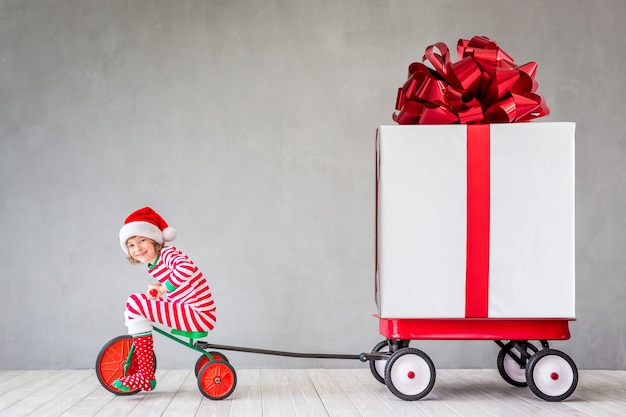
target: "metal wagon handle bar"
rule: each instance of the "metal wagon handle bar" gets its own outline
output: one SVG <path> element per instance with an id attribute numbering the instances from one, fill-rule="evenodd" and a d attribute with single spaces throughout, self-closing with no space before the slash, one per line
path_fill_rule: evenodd
<path id="1" fill-rule="evenodd" d="M 234 346 L 226 345 L 212 344 L 205 342 L 196 342 L 197 347 L 204 349 L 210 348 L 210 349 L 234 351 L 259 354 L 300 358 L 329 359 L 359 360 L 363 362 L 370 360 L 388 359 L 388 354 L 380 353 L 342 354 L 314 353 L 308 353 L 292 352 L 272 350 L 255 348 Z"/>

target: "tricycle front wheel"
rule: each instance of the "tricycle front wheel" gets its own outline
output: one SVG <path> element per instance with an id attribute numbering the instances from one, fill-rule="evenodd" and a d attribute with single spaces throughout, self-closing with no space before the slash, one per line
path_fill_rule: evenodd
<path id="1" fill-rule="evenodd" d="M 138 369 L 138 363 L 133 354 L 129 359 L 129 355 L 133 346 L 133 338 L 129 335 L 124 335 L 112 339 L 103 346 L 97 357 L 95 367 L 97 377 L 102 386 L 107 390 L 117 395 L 130 395 L 135 394 L 141 390 L 121 391 L 110 385 L 116 380 L 126 375 L 136 373 Z M 156 372 L 156 357 L 153 351 L 154 369 Z"/>

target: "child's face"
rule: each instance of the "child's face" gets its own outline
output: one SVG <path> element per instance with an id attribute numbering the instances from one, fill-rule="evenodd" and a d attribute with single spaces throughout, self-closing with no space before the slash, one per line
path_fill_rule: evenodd
<path id="1" fill-rule="evenodd" d="M 155 242 L 151 239 L 145 237 L 139 236 L 135 236 L 128 239 L 126 243 L 130 256 L 138 261 L 142 263 L 153 263 L 156 259 L 158 254 L 155 249 Z"/>

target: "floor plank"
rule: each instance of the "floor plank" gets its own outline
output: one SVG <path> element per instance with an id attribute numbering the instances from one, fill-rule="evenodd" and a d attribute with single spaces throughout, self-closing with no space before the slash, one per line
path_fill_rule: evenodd
<path id="1" fill-rule="evenodd" d="M 3 397 L 11 398 L 7 403 L 11 403 L 11 405 L 5 408 L 0 414 L 0 416 L 10 416 L 27 415 L 32 414 L 37 415 L 37 409 L 48 407 L 55 406 L 54 400 L 62 394 L 68 391 L 73 391 L 78 384 L 80 384 L 81 380 L 87 378 L 88 373 L 78 373 L 74 371 L 59 371 L 55 372 L 45 372 L 40 375 L 36 373 L 29 373 L 29 381 L 6 393 Z"/>
<path id="2" fill-rule="evenodd" d="M 298 417 L 324 417 L 328 415 L 313 382 L 304 370 L 285 369 L 284 373 L 286 377 L 292 404 L 293 404 L 295 415 Z"/>
<path id="3" fill-rule="evenodd" d="M 72 377 L 68 378 L 69 385 L 59 392 L 57 396 L 50 401 L 44 401 L 40 407 L 32 413 L 41 417 L 55 417 L 65 415 L 81 401 L 96 390 L 100 390 L 101 386 L 95 377 L 93 377 L 93 371 L 87 370 L 72 372 Z M 72 395 L 67 395 L 69 391 Z"/>
<path id="4" fill-rule="evenodd" d="M 189 373 L 189 370 L 171 370 L 161 377 L 156 376 L 158 382 L 156 391 L 146 393 L 145 398 L 132 411 L 127 417 L 161 416 L 172 401 L 175 395 L 179 393 L 179 389 Z"/>
<path id="5" fill-rule="evenodd" d="M 574 394 L 564 402 L 546 402 L 537 397 L 527 388 L 514 387 L 506 383 L 495 369 L 465 370 L 437 370 L 436 383 L 431 393 L 421 400 L 412 402 L 404 401 L 394 396 L 385 385 L 375 380 L 367 367 L 356 369 L 237 369 L 237 386 L 233 394 L 225 400 L 215 401 L 205 398 L 199 390 L 193 370 L 157 370 L 158 385 L 155 391 L 127 396 L 117 396 L 104 389 L 96 378 L 94 370 L 0 371 L 0 417 L 88 417 L 92 416 L 237 417 L 269 416 L 274 417 L 462 417 L 559 417 L 626 416 L 626 371 L 579 370 L 579 384 Z"/>
<path id="6" fill-rule="evenodd" d="M 417 402 L 408 402 L 400 399 L 391 394 L 387 386 L 377 381 L 368 370 L 354 369 L 352 373 L 355 379 L 356 384 L 368 390 L 368 394 L 373 396 L 375 401 L 384 405 L 391 411 L 390 416 L 405 417 L 403 416 L 429 417 L 426 411 L 422 410 Z"/>
<path id="7" fill-rule="evenodd" d="M 295 417 L 296 415 L 293 403 L 290 394 L 287 379 L 282 369 L 268 369 L 266 370 L 261 370 L 261 384 L 262 406 L 262 415 L 266 416 L 287 417 Z"/>
<path id="8" fill-rule="evenodd" d="M 176 417 L 181 415 L 190 416 L 194 416 L 196 415 L 204 396 L 198 394 L 198 386 L 197 379 L 193 371 L 187 371 L 186 377 L 178 389 L 171 401 L 167 406 L 161 416 L 166 417 Z"/>
<path id="9" fill-rule="evenodd" d="M 85 396 L 81 398 L 70 408 L 61 415 L 64 417 L 73 417 L 94 416 L 101 410 L 108 406 L 108 404 L 116 398 L 115 396 L 104 389 L 102 387 L 94 374 L 89 380 L 87 385 L 93 389 Z"/>
<path id="10" fill-rule="evenodd" d="M 231 414 L 230 410 L 231 406 L 232 398 L 230 398 L 218 401 L 213 401 L 205 397 L 204 396 L 196 414 L 196 416 L 209 417 L 228 417 L 236 414 Z"/>
<path id="11" fill-rule="evenodd" d="M 346 392 L 342 389 L 340 384 L 337 382 L 335 376 L 342 370 L 316 369 L 307 371 L 315 386 L 327 412 L 329 417 L 344 417 L 361 416 L 357 406 L 350 398 Z"/>
<path id="12" fill-rule="evenodd" d="M 263 417 L 262 409 L 261 386 L 261 373 L 259 369 L 253 370 L 237 370 L 237 386 L 235 392 L 231 395 L 232 401 L 229 415 L 234 416 Z"/>

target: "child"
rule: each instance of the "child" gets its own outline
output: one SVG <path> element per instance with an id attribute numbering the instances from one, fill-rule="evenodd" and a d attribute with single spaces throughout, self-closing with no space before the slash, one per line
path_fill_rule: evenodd
<path id="1" fill-rule="evenodd" d="M 138 372 L 118 379 L 111 384 L 120 391 L 141 390 L 150 391 L 156 387 L 153 358 L 152 322 L 157 322 L 172 328 L 193 332 L 211 331 L 216 322 L 214 301 L 207 282 L 200 271 L 188 257 L 171 245 L 166 247 L 163 243 L 175 240 L 176 230 L 169 226 L 161 216 L 148 206 L 131 213 L 119 233 L 120 243 L 131 264 L 147 264 L 149 273 L 159 284 L 150 284 L 145 294 L 136 293 L 129 296 L 124 315 L 129 334 L 134 337 L 135 353 L 138 363 Z"/>

